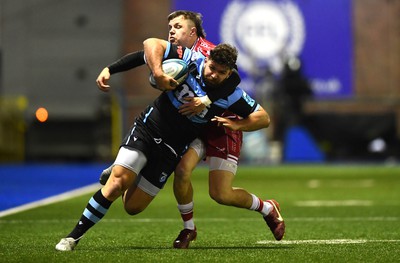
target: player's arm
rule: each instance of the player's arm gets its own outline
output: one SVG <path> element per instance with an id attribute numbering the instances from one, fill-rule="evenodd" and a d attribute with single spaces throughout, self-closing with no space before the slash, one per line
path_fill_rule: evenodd
<path id="1" fill-rule="evenodd" d="M 145 64 L 144 53 L 143 49 L 139 51 L 133 52 L 132 52 L 122 57 L 116 61 L 107 66 L 109 68 L 110 74 L 113 74 L 129 70 Z"/>
<path id="2" fill-rule="evenodd" d="M 97 85 L 100 89 L 104 91 L 108 91 L 110 87 L 110 85 L 108 85 L 108 82 L 112 74 L 113 74 L 129 70 L 134 68 L 145 64 L 144 55 L 144 51 L 142 50 L 130 53 L 117 60 L 106 67 L 101 71 L 96 80 Z"/>
<path id="3" fill-rule="evenodd" d="M 162 67 L 162 62 L 164 57 L 167 52 L 167 48 L 169 47 L 169 43 L 165 40 L 154 38 L 148 38 L 143 43 L 146 63 L 153 74 L 157 87 L 162 90 L 171 90 L 175 89 L 178 83 L 174 78 L 167 75 L 163 72 Z"/>
<path id="4" fill-rule="evenodd" d="M 253 112 L 245 118 L 241 119 L 233 119 L 215 116 L 211 121 L 218 122 L 218 125 L 221 125 L 235 131 L 239 130 L 240 131 L 253 131 L 268 127 L 270 123 L 270 118 L 268 114 L 260 105 L 257 110 Z"/>
<path id="5" fill-rule="evenodd" d="M 233 94 L 228 97 L 228 102 L 231 101 L 227 109 L 243 118 L 241 119 L 231 119 L 217 116 L 212 119 L 212 121 L 216 122 L 220 125 L 224 126 L 233 130 L 248 131 L 252 131 L 268 127 L 270 123 L 270 118 L 267 112 L 252 98 L 245 92 L 241 88 L 236 88 Z"/>

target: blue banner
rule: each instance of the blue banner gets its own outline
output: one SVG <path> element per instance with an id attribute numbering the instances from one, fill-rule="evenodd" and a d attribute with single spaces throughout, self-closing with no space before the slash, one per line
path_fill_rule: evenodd
<path id="1" fill-rule="evenodd" d="M 285 62 L 292 57 L 296 57 L 300 59 L 304 75 L 310 82 L 314 95 L 318 98 L 347 98 L 353 95 L 352 82 L 352 15 L 351 1 L 347 0 L 250 0 L 221 0 L 213 1 L 209 0 L 199 1 L 174 0 L 173 10 L 189 10 L 201 13 L 204 21 L 203 25 L 207 34 L 207 39 L 215 43 L 225 42 L 232 44 L 238 48 L 239 52 L 238 65 L 242 78 L 242 87 L 251 94 L 255 94 L 267 71 L 278 77 L 281 72 Z"/>

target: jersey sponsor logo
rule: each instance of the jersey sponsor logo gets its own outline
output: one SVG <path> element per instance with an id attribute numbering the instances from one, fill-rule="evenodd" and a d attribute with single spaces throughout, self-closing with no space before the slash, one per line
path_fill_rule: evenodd
<path id="1" fill-rule="evenodd" d="M 202 54 L 204 56 L 208 56 L 210 52 L 210 51 L 215 45 L 208 41 L 200 37 L 199 37 L 192 48 L 192 51 L 198 52 Z M 192 58 L 192 60 L 195 60 L 197 58 Z"/>
<path id="2" fill-rule="evenodd" d="M 161 183 L 165 182 L 167 180 L 168 176 L 168 174 L 164 172 L 162 172 L 160 177 L 159 180 Z"/>
<path id="3" fill-rule="evenodd" d="M 215 147 L 218 151 L 223 152 L 227 149 L 225 148 Z"/>
<path id="4" fill-rule="evenodd" d="M 254 106 L 255 102 L 255 100 L 250 97 L 245 91 L 243 91 L 243 95 L 242 96 L 248 104 L 252 107 Z"/>
<path id="5" fill-rule="evenodd" d="M 264 74 L 266 66 L 274 73 L 278 73 L 282 70 L 286 57 L 297 56 L 303 48 L 305 36 L 305 25 L 303 16 L 298 6 L 291 0 L 282 1 L 274 0 L 266 0 L 262 1 L 256 0 L 251 1 L 238 0 L 229 2 L 222 16 L 220 27 L 220 33 L 222 42 L 230 43 L 237 47 L 239 51 L 238 64 L 239 68 L 254 75 Z"/>

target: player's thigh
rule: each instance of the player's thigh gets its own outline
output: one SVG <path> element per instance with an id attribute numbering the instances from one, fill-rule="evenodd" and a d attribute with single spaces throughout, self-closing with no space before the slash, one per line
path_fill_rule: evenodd
<path id="1" fill-rule="evenodd" d="M 205 148 L 204 144 L 200 139 L 196 139 L 191 145 L 180 161 L 175 169 L 174 174 L 175 172 L 175 177 L 182 178 L 190 176 L 192 172 L 201 159 L 204 158 L 205 152 Z"/>
<path id="2" fill-rule="evenodd" d="M 240 131 L 233 131 L 227 128 L 211 125 L 207 131 L 206 148 L 206 153 L 207 157 L 217 157 L 235 162 L 237 165 L 240 155 L 240 150 L 241 152 L 243 133 Z"/>
<path id="3" fill-rule="evenodd" d="M 210 166 L 209 179 L 209 192 L 211 196 L 214 196 L 228 194 L 232 189 L 232 185 L 235 175 L 235 174 L 232 170 L 228 169 L 211 169 L 211 167 Z M 221 166 L 232 165 L 232 163 L 228 161 L 224 160 L 220 158 L 216 158 L 214 159 L 218 159 L 220 163 L 224 163 Z M 210 159 L 211 163 L 213 158 Z"/>

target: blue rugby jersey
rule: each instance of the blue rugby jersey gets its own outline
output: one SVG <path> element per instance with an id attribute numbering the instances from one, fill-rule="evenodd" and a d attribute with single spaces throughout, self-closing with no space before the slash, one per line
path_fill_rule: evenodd
<path id="1" fill-rule="evenodd" d="M 195 75 L 189 74 L 185 82 L 174 90 L 166 92 L 170 101 L 177 110 L 182 104 L 186 102 L 183 98 L 188 97 L 198 97 L 206 95 L 205 86 L 202 79 L 202 73 L 205 61 L 205 56 L 200 52 L 192 51 L 188 49 L 168 43 L 166 51 L 164 55 L 164 59 L 177 58 L 184 60 L 187 64 L 194 63 L 197 70 Z M 187 117 L 190 121 L 196 124 L 204 124 L 210 121 L 210 119 L 217 115 L 221 115 L 226 109 L 244 118 L 256 110 L 261 106 L 243 90 L 238 87 L 237 86 L 233 93 L 224 98 L 220 98 L 204 109 L 203 111 L 196 115 L 191 117 Z"/>
<path id="2" fill-rule="evenodd" d="M 221 115 L 226 109 L 244 118 L 253 112 L 257 111 L 260 105 L 241 89 L 237 87 L 234 92 L 227 96 L 219 99 L 210 105 L 200 113 L 192 117 L 187 117 L 178 112 L 178 107 L 184 103 L 183 97 L 198 96 L 204 96 L 206 93 L 201 75 L 205 57 L 199 52 L 193 52 L 189 49 L 174 45 L 168 43 L 167 49 L 164 55 L 164 59 L 175 58 L 183 59 L 187 64 L 191 63 L 195 63 L 198 73 L 189 75 L 186 81 L 181 85 L 172 91 L 163 92 L 152 104 L 147 107 L 135 121 L 134 125 L 127 137 L 125 141 L 125 145 L 134 146 L 130 144 L 139 139 L 146 142 L 150 145 L 161 142 L 168 145 L 169 149 L 173 149 L 174 154 L 182 155 L 188 145 L 202 133 L 208 122 L 215 116 Z M 154 148 L 148 149 L 144 147 L 140 149 L 145 152 L 152 151 L 158 151 Z"/>

